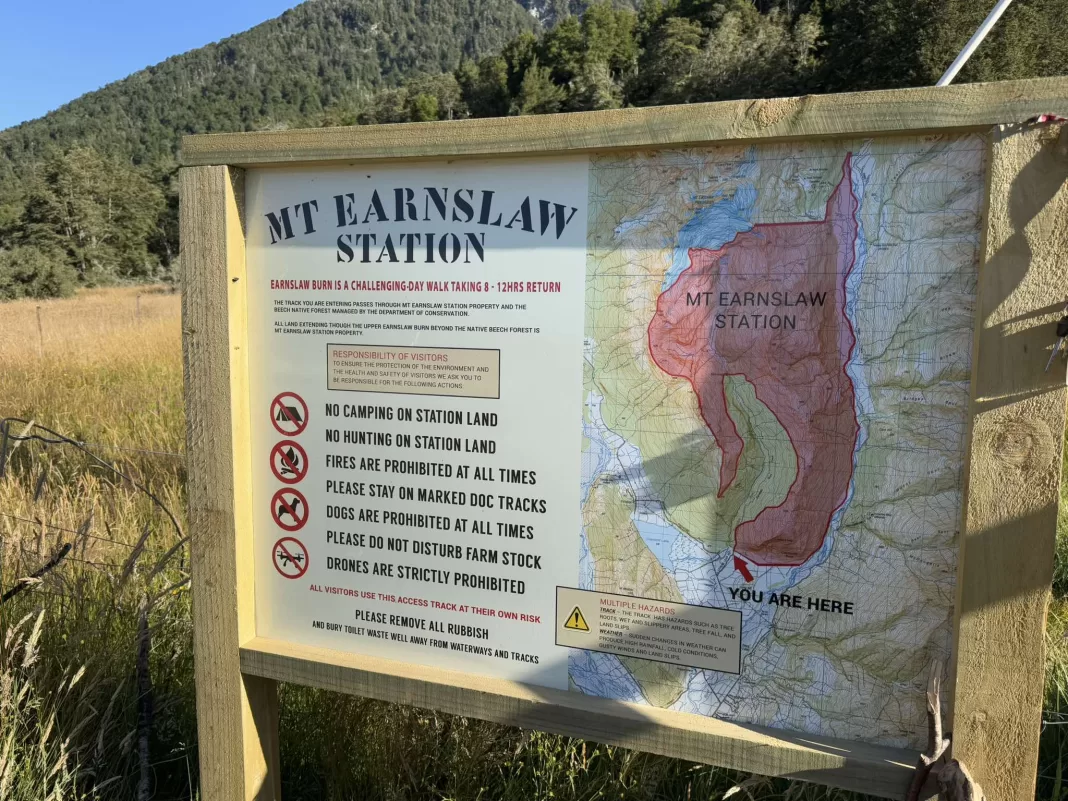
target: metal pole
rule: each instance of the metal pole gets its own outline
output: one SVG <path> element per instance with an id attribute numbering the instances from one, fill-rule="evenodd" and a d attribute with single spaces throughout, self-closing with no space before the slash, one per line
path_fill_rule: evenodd
<path id="1" fill-rule="evenodd" d="M 995 6 L 950 66 L 938 81 L 936 85 L 941 87 L 949 85 L 985 38 L 1013 0 L 998 0 Z"/>

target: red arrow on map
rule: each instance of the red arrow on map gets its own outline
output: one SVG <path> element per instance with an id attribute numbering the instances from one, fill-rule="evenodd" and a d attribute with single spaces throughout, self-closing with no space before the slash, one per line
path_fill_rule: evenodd
<path id="1" fill-rule="evenodd" d="M 736 570 L 741 573 L 746 582 L 753 582 L 753 576 L 748 567 L 746 562 L 736 555 L 734 557 L 734 566 Z"/>

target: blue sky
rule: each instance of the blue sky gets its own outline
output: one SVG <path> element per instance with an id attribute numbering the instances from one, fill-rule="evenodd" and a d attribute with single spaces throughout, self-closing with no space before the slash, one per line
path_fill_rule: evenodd
<path id="1" fill-rule="evenodd" d="M 179 4 L 148 0 L 2 0 L 0 7 L 0 130 L 46 113 L 85 93 L 179 53 L 216 41 L 270 19 L 297 4 L 295 0 L 184 0 Z"/>

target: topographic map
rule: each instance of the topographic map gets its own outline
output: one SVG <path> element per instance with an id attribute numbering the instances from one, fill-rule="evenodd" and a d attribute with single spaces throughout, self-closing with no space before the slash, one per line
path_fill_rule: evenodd
<path id="1" fill-rule="evenodd" d="M 568 671 L 574 690 L 759 725 L 898 746 L 922 747 L 927 738 L 924 693 L 931 664 L 949 659 L 984 170 L 982 139 L 964 136 L 709 148 L 594 157 L 591 163 L 584 378 L 581 588 L 742 611 L 742 665 L 738 675 L 572 649 Z"/>

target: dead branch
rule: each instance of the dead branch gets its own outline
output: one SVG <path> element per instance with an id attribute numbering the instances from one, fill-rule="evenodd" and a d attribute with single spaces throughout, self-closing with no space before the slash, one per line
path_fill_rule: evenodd
<path id="1" fill-rule="evenodd" d="M 0 598 L 0 605 L 10 600 L 37 581 L 44 575 L 55 568 L 68 554 L 72 548 L 72 544 L 68 543 L 63 545 L 57 553 L 43 566 L 29 576 L 21 579 L 11 588 L 5 592 Z"/>
<path id="2" fill-rule="evenodd" d="M 942 660 L 935 660 L 931 667 L 926 696 L 928 724 L 928 744 L 927 753 L 921 754 L 906 797 L 906 801 L 918 801 L 923 787 L 930 775 L 935 764 L 942 758 L 951 743 L 943 734 L 940 697 L 943 666 Z"/>

